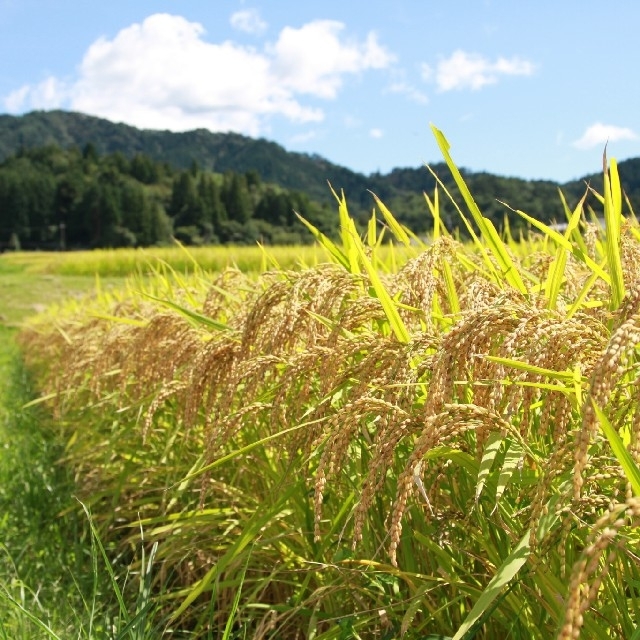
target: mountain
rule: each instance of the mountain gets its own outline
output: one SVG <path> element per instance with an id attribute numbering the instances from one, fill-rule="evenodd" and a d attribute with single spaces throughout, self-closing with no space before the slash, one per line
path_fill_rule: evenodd
<path id="1" fill-rule="evenodd" d="M 139 152 L 177 168 L 187 168 L 195 163 L 202 169 L 220 173 L 257 171 L 263 181 L 306 193 L 312 200 L 334 204 L 327 182 L 337 190 L 344 190 L 353 213 L 362 218 L 370 213 L 373 203 L 370 191 L 374 192 L 404 223 L 417 230 L 428 227 L 428 215 L 422 192 L 433 192 L 435 180 L 425 167 L 395 169 L 384 176 L 378 173 L 367 176 L 335 164 L 319 156 L 287 151 L 280 145 L 265 139 L 255 139 L 235 133 L 213 133 L 204 129 L 182 132 L 146 130 L 88 115 L 59 111 L 36 111 L 20 116 L 0 115 L 0 162 L 20 150 L 54 144 L 64 148 L 74 146 L 81 148 L 91 142 L 100 154 L 119 152 L 130 158 Z M 602 176 L 595 174 L 562 185 L 551 181 L 533 181 L 462 170 L 471 192 L 484 214 L 500 223 L 508 211 L 498 199 L 543 220 L 564 219 L 564 211 L 557 191 L 560 187 L 572 207 L 584 192 L 586 181 L 601 189 Z M 640 157 L 619 163 L 622 184 L 632 203 L 640 207 Z M 431 167 L 455 195 L 456 190 L 445 164 L 436 164 Z M 455 227 L 460 219 L 451 204 L 444 204 L 445 220 Z M 509 213 L 510 222 L 518 224 L 520 218 Z"/>
<path id="2" fill-rule="evenodd" d="M 312 198 L 327 201 L 332 197 L 327 185 L 328 180 L 337 190 L 342 188 L 348 193 L 362 193 L 371 188 L 372 181 L 363 175 L 331 163 L 321 157 L 286 151 L 282 146 L 264 139 L 255 139 L 235 133 L 213 133 L 204 129 L 182 132 L 143 130 L 124 124 L 78 113 L 61 111 L 35 111 L 22 116 L 0 115 L 0 161 L 22 148 L 31 148 L 54 144 L 62 147 L 77 146 L 81 148 L 91 142 L 100 154 L 119 151 L 130 157 L 140 153 L 178 168 L 187 168 L 195 161 L 201 168 L 221 173 L 228 171 L 244 173 L 251 170 L 257 170 L 263 181 L 276 183 L 287 189 L 295 189 L 308 193 Z"/>

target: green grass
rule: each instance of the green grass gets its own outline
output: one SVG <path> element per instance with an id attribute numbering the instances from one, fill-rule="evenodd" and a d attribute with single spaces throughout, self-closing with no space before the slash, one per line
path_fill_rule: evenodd
<path id="1" fill-rule="evenodd" d="M 96 290 L 96 279 L 90 276 L 44 275 L 28 269 L 28 263 L 14 264 L 0 258 L 0 451 L 0 640 L 30 640 L 67 638 L 142 640 L 146 635 L 150 610 L 142 606 L 148 599 L 148 591 L 132 598 L 141 605 L 130 615 L 119 603 L 120 585 L 100 552 L 104 550 L 84 508 L 75 497 L 77 488 L 71 470 L 64 463 L 66 441 L 60 437 L 60 427 L 40 405 L 29 405 L 37 394 L 23 365 L 20 351 L 15 340 L 16 328 L 32 315 L 50 305 L 87 296 Z M 102 288 L 123 287 L 124 278 L 110 277 L 101 282 Z"/>
<path id="2" fill-rule="evenodd" d="M 0 554 L 0 638 L 15 639 L 33 639 L 47 636 L 19 610 L 18 604 L 53 628 L 69 633 L 77 627 L 75 617 L 82 612 L 82 596 L 88 586 L 82 583 L 83 577 L 91 574 L 91 567 L 87 563 L 86 526 L 77 516 L 77 509 L 73 499 L 73 480 L 69 471 L 60 462 L 63 451 L 54 434 L 45 432 L 40 428 L 44 415 L 36 408 L 24 409 L 23 405 L 33 398 L 28 377 L 21 365 L 18 351 L 13 342 L 13 332 L 0 326 L 0 490 L 0 539 L 2 543 Z"/>

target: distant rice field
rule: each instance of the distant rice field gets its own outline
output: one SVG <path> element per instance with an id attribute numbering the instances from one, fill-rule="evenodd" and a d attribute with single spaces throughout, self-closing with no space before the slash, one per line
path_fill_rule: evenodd
<path id="1" fill-rule="evenodd" d="M 311 266 L 326 258 L 326 253 L 316 245 L 301 245 L 292 247 L 238 247 L 222 246 L 181 248 L 173 247 L 134 249 L 107 249 L 67 252 L 27 252 L 5 253 L 0 258 L 4 263 L 24 267 L 30 272 L 42 274 L 121 276 L 148 272 L 161 261 L 177 271 L 184 272 L 193 271 L 195 263 L 202 270 L 218 272 L 230 267 L 236 267 L 243 271 L 256 273 L 278 266 L 284 269 Z"/>

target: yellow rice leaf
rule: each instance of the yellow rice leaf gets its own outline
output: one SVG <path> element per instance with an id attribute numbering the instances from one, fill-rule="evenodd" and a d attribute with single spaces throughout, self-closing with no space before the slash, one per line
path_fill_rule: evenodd
<path id="1" fill-rule="evenodd" d="M 564 248 L 571 252 L 577 259 L 585 264 L 608 284 L 612 283 L 610 277 L 603 268 L 599 265 L 585 253 L 575 246 L 561 234 L 542 222 L 520 210 L 514 210 L 521 216 Z"/>
<path id="2" fill-rule="evenodd" d="M 618 309 L 625 295 L 625 289 L 623 277 L 620 243 L 622 216 L 622 201 L 621 188 L 616 160 L 612 158 L 610 164 L 610 170 L 607 169 L 606 148 L 603 157 L 604 179 L 604 210 L 606 231 L 605 244 L 608 267 L 611 278 L 611 293 L 610 310 Z"/>
<path id="3" fill-rule="evenodd" d="M 399 342 L 406 344 L 410 341 L 410 335 L 399 314 L 396 305 L 384 286 L 376 270 L 367 256 L 360 238 L 356 236 L 353 242 L 360 259 L 370 279 L 377 298 L 380 300 L 391 329 Z"/>
<path id="4" fill-rule="evenodd" d="M 430 125 L 445 161 L 448 166 L 474 220 L 494 257 L 500 266 L 502 278 L 522 294 L 528 294 L 527 289 L 518 270 L 491 220 L 483 216 L 461 174 L 449 153 L 450 144 L 442 132 L 433 125 Z"/>
<path id="5" fill-rule="evenodd" d="M 313 225 L 296 212 L 294 212 L 300 221 L 303 223 L 316 239 L 321 246 L 326 249 L 329 254 L 335 259 L 337 263 L 341 264 L 345 269 L 349 270 L 350 267 L 348 259 L 335 243 Z"/>
<path id="6" fill-rule="evenodd" d="M 563 280 L 569 253 L 564 247 L 559 245 L 557 249 L 555 257 L 549 268 L 545 289 L 547 298 L 547 309 L 556 309 L 557 305 L 557 300 Z M 578 226 L 582 212 L 582 208 L 585 197 L 584 195 L 573 212 L 568 223 L 564 236 L 568 242 L 574 231 Z"/>
<path id="7" fill-rule="evenodd" d="M 489 355 L 483 357 L 489 361 L 523 371 L 529 373 L 537 375 L 542 375 L 554 379 L 573 383 L 575 380 L 575 375 L 573 371 L 556 371 L 533 365 L 522 361 Z M 581 378 L 582 382 L 586 382 L 586 378 Z"/>
<path id="8" fill-rule="evenodd" d="M 402 226 L 396 219 L 383 202 L 372 192 L 369 192 L 374 196 L 375 201 L 384 217 L 387 224 L 396 238 L 407 247 L 411 244 L 410 239 L 405 230 Z"/>
<path id="9" fill-rule="evenodd" d="M 367 245 L 371 248 L 376 247 L 377 237 L 377 222 L 375 212 L 373 209 L 372 215 L 369 220 L 368 224 L 367 233 Z"/>

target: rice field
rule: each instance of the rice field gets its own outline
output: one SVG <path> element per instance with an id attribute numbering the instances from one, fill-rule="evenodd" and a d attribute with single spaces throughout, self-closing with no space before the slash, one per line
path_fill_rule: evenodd
<path id="1" fill-rule="evenodd" d="M 20 332 L 20 347 L 64 447 L 64 462 L 76 479 L 77 496 L 86 510 L 120 604 L 123 638 L 310 638 L 318 640 L 357 638 L 640 638 L 640 565 L 638 555 L 640 508 L 640 420 L 638 411 L 640 322 L 640 231 L 632 213 L 624 210 L 615 159 L 606 164 L 604 192 L 597 195 L 604 214 L 604 227 L 578 203 L 566 203 L 568 228 L 561 233 L 523 214 L 533 232 L 519 243 L 498 232 L 477 207 L 451 157 L 446 139 L 436 128 L 434 133 L 460 191 L 459 214 L 473 241 L 461 244 L 441 225 L 438 201 L 448 196 L 442 185 L 425 199 L 434 229 L 428 241 L 414 237 L 379 200 L 365 235 L 358 234 L 344 199 L 337 198 L 341 240 L 333 241 L 307 225 L 318 241 L 312 258 L 273 259 L 261 253 L 260 269 L 203 266 L 195 253 L 186 273 L 162 259 L 129 279 L 127 285 L 38 315 Z"/>
<path id="2" fill-rule="evenodd" d="M 44 275 L 77 276 L 127 277 L 133 274 L 152 273 L 159 263 L 165 263 L 176 271 L 183 273 L 193 272 L 194 268 L 211 272 L 219 272 L 229 268 L 236 268 L 248 273 L 259 273 L 273 267 L 286 269 L 299 268 L 314 265 L 326 258 L 324 251 L 315 244 L 287 247 L 271 247 L 267 248 L 240 246 L 190 247 L 188 251 L 177 246 L 130 249 L 103 249 L 57 253 L 47 252 L 19 252 L 3 254 L 2 261 L 6 268 L 22 269 L 31 274 Z"/>

